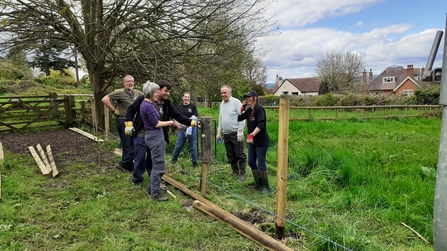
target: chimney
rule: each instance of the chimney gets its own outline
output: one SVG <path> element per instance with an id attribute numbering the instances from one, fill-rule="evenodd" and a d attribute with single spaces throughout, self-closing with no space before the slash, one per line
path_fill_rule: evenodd
<path id="1" fill-rule="evenodd" d="M 423 78 L 425 73 L 425 69 L 423 66 L 421 69 L 421 75 L 420 76 L 422 80 Z"/>
<path id="2" fill-rule="evenodd" d="M 366 86 L 366 69 L 364 69 L 363 74 L 363 88 L 367 87 Z"/>
<path id="3" fill-rule="evenodd" d="M 373 73 L 371 68 L 369 74 L 369 78 L 370 84 L 373 80 Z"/>
<path id="4" fill-rule="evenodd" d="M 407 67 L 406 72 L 407 76 L 412 77 L 414 77 L 414 70 L 413 65 L 407 65 Z"/>

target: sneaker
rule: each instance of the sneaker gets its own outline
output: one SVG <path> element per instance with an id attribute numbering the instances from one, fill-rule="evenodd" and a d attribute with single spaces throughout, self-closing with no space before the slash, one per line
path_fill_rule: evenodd
<path id="1" fill-rule="evenodd" d="M 121 172 L 125 173 L 129 172 L 129 171 L 118 163 L 118 165 L 117 163 L 115 167 L 121 171 Z"/>
<path id="2" fill-rule="evenodd" d="M 193 167 L 195 167 L 193 168 L 198 167 L 198 163 L 197 162 L 193 162 Z"/>
<path id="3" fill-rule="evenodd" d="M 160 193 L 154 194 L 156 195 L 151 195 L 151 199 L 152 199 L 156 201 L 168 201 L 168 197 L 164 196 L 159 192 Z"/>
<path id="4" fill-rule="evenodd" d="M 141 188 L 141 183 L 134 183 L 134 189 L 139 190 L 141 190 L 142 186 Z"/>

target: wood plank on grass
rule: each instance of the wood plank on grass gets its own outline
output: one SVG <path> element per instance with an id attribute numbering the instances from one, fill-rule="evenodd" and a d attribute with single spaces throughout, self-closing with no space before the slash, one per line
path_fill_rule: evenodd
<path id="1" fill-rule="evenodd" d="M 4 161 L 4 154 L 2 144 L 0 141 L 0 163 L 1 165 Z"/>
<path id="2" fill-rule="evenodd" d="M 71 130 L 87 137 L 91 139 L 96 142 L 102 142 L 105 140 L 99 139 L 95 136 L 91 134 L 74 127 L 71 128 L 68 128 Z"/>
<path id="3" fill-rule="evenodd" d="M 52 171 L 47 156 L 45 152 L 39 143 L 36 147 L 42 161 L 46 167 L 48 171 L 49 174 Z"/>
<path id="4" fill-rule="evenodd" d="M 29 146 L 28 148 L 37 164 L 41 171 L 43 175 L 49 174 L 49 172 L 47 168 L 40 158 L 36 151 L 35 150 L 33 146 Z"/>
<path id="5" fill-rule="evenodd" d="M 52 171 L 52 176 L 54 177 L 58 175 L 58 171 L 56 167 L 56 166 L 52 152 L 50 145 L 47 145 L 46 149 L 47 153 L 48 159 L 49 160 Z"/>

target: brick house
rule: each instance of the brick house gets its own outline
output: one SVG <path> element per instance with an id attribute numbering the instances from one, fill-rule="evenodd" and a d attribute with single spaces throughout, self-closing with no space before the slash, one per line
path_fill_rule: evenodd
<path id="1" fill-rule="evenodd" d="M 414 91 L 420 88 L 419 82 L 424 72 L 424 68 L 417 69 L 413 68 L 413 65 L 407 65 L 407 68 L 405 69 L 401 66 L 391 66 L 386 68 L 383 72 L 370 82 L 369 87 L 366 87 L 370 95 L 406 95 L 410 96 L 414 95 Z M 366 71 L 364 71 L 363 76 L 363 85 L 366 86 Z M 373 73 L 370 70 L 370 80 Z"/>

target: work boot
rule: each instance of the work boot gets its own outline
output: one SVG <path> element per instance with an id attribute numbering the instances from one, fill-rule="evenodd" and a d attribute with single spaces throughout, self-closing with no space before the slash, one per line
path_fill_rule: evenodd
<path id="1" fill-rule="evenodd" d="M 239 172 L 239 166 L 237 162 L 235 163 L 231 163 L 232 171 L 232 176 L 236 176 L 234 177 L 238 176 Z"/>
<path id="2" fill-rule="evenodd" d="M 261 173 L 260 169 L 252 169 L 252 172 L 255 183 L 254 185 L 250 185 L 249 187 L 253 189 L 260 190 L 261 190 L 262 185 L 261 184 Z"/>
<path id="3" fill-rule="evenodd" d="M 246 161 L 244 160 L 238 163 L 239 164 L 239 168 L 238 179 L 240 181 L 245 181 L 246 179 Z"/>
<path id="4" fill-rule="evenodd" d="M 261 192 L 262 194 L 266 194 L 268 193 L 270 188 L 269 186 L 268 175 L 268 171 L 261 171 Z"/>
<path id="5" fill-rule="evenodd" d="M 161 194 L 163 193 L 159 192 L 157 194 L 151 195 L 151 199 L 152 199 L 156 201 L 168 201 L 168 198 L 165 196 Z"/>

